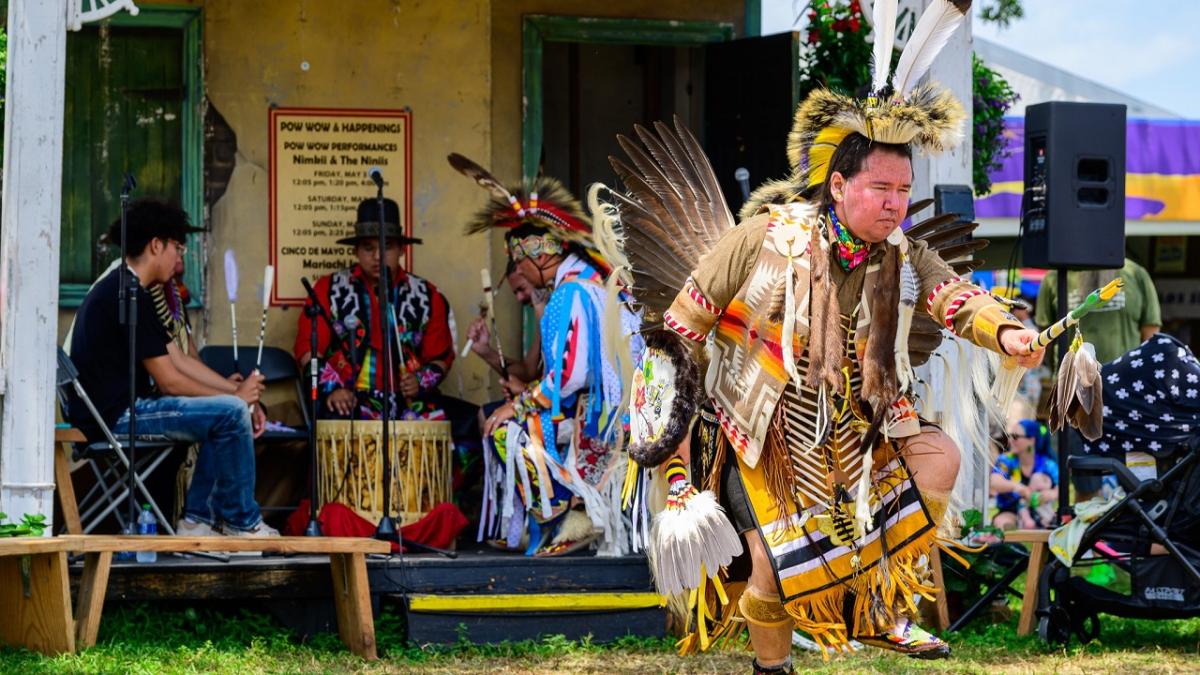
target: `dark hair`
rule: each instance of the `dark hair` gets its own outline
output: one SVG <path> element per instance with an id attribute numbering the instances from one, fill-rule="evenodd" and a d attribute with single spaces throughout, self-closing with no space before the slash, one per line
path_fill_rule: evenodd
<path id="1" fill-rule="evenodd" d="M 547 229 L 530 223 L 522 223 L 510 229 L 505 234 L 505 239 L 508 241 L 523 239 L 530 236 L 540 236 L 545 235 L 548 231 Z"/>
<path id="2" fill-rule="evenodd" d="M 163 200 L 152 198 L 139 198 L 131 202 L 128 210 L 126 227 L 127 243 L 127 254 L 131 257 L 141 256 L 146 246 L 154 239 L 173 240 L 184 244 L 188 233 L 197 230 L 191 227 L 188 214 L 177 205 Z M 115 246 L 121 246 L 121 222 L 119 216 L 110 226 L 104 237 L 105 243 Z"/>
<path id="3" fill-rule="evenodd" d="M 833 203 L 830 178 L 836 171 L 848 180 L 862 171 L 865 167 L 867 158 L 874 152 L 885 152 L 905 158 L 911 162 L 912 158 L 912 148 L 906 144 L 893 144 L 874 142 L 859 133 L 850 133 L 838 146 L 832 155 L 824 183 L 819 188 L 820 204 L 823 210 Z"/>

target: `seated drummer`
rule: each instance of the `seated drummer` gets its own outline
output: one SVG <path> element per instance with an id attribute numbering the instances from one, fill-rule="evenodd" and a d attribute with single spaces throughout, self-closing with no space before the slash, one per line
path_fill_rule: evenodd
<path id="1" fill-rule="evenodd" d="M 261 375 L 253 375 L 238 384 L 225 380 L 181 352 L 152 297 L 152 288 L 170 283 L 176 272 L 190 228 L 187 213 L 175 206 L 149 198 L 132 202 L 127 217 L 127 271 L 138 281 L 136 350 L 137 426 L 139 433 L 166 435 L 174 440 L 200 443 L 199 458 L 176 533 L 193 536 L 220 534 L 239 536 L 274 536 L 279 533 L 264 523 L 254 495 L 255 481 L 254 437 L 262 432 L 265 421 L 261 408 L 247 408 L 258 401 L 263 388 Z M 79 371 L 80 382 L 95 403 L 105 424 L 117 435 L 129 432 L 129 395 L 127 329 L 118 320 L 119 271 L 114 266 L 93 285 L 79 308 L 70 341 L 70 354 Z M 67 417 L 92 441 L 104 440 L 100 429 L 81 400 L 72 397 Z M 110 243 L 120 246 L 120 220 L 112 224 L 107 236 Z"/>
<path id="2" fill-rule="evenodd" d="M 346 329 L 347 343 L 354 341 L 349 354 L 339 347 L 324 319 L 317 317 L 320 366 L 320 417 L 327 419 L 380 419 L 383 408 L 384 374 L 379 362 L 383 342 L 377 293 L 380 271 L 378 202 L 372 198 L 359 203 L 354 235 L 336 243 L 353 246 L 357 264 L 319 279 L 314 286 L 317 297 L 339 326 Z M 447 300 L 432 283 L 405 270 L 399 263 L 403 246 L 421 242 L 400 232 L 398 205 L 392 200 L 384 199 L 385 255 L 392 287 L 389 305 L 399 329 L 399 344 L 393 331 L 391 364 L 394 376 L 390 420 L 439 420 L 448 418 L 447 408 L 461 402 L 440 395 L 439 388 L 455 356 L 451 328 L 452 316 Z M 310 318 L 301 313 L 294 349 L 298 363 L 307 371 L 310 354 Z"/>

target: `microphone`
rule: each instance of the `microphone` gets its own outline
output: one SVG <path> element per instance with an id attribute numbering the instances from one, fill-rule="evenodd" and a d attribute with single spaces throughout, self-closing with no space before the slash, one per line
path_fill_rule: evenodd
<path id="1" fill-rule="evenodd" d="M 735 171 L 734 176 L 740 187 L 744 201 L 749 199 L 750 193 L 749 179 L 750 175 L 748 170 L 744 167 L 738 167 Z"/>
<path id="2" fill-rule="evenodd" d="M 137 187 L 137 182 L 132 172 L 126 172 L 124 178 L 122 189 L 122 195 L 127 196 L 131 191 Z"/>
<path id="3" fill-rule="evenodd" d="M 382 189 L 384 184 L 382 173 L 379 167 L 371 167 L 368 171 L 368 176 L 380 190 Z"/>

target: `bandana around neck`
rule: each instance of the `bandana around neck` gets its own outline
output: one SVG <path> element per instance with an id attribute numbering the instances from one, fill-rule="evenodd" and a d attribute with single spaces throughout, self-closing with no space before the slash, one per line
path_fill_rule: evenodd
<path id="1" fill-rule="evenodd" d="M 852 235 L 840 222 L 836 215 L 832 205 L 828 210 L 829 220 L 832 225 L 836 240 L 836 248 L 839 262 L 845 271 L 851 271 L 868 258 L 870 246 Z"/>

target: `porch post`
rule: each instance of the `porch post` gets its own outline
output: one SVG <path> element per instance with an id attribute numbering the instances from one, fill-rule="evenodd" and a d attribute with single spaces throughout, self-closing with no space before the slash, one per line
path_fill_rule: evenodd
<path id="1" fill-rule="evenodd" d="M 0 509 L 18 521 L 25 513 L 46 515 L 49 522 L 53 512 L 53 437 L 58 309 L 59 258 L 67 21 L 69 5 L 79 0 L 8 0 L 8 62 L 4 142 L 2 210 L 0 214 L 0 366 L 3 389 L 0 409 Z"/>

